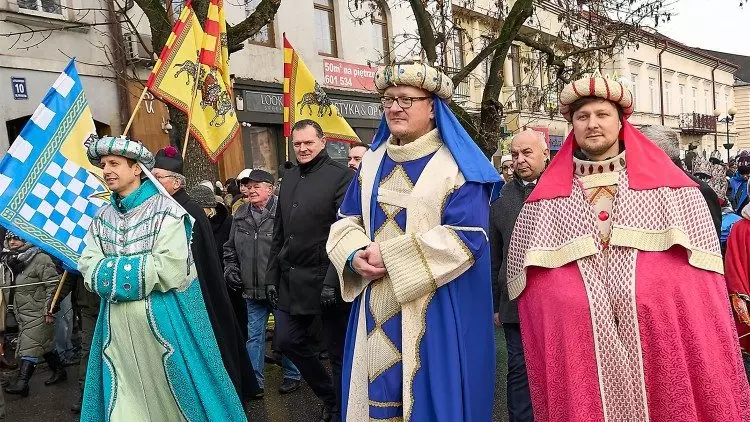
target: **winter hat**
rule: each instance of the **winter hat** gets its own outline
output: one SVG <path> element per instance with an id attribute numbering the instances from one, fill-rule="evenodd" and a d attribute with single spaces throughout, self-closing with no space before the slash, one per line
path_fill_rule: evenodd
<path id="1" fill-rule="evenodd" d="M 623 119 L 627 119 L 633 114 L 633 97 L 631 91 L 620 82 L 607 77 L 595 76 L 580 79 L 565 86 L 560 95 L 560 112 L 568 122 L 572 121 L 572 114 L 569 107 L 577 100 L 584 97 L 598 97 L 616 104 L 622 108 L 623 112 Z"/>
<path id="2" fill-rule="evenodd" d="M 183 160 L 181 154 L 175 147 L 170 145 L 158 151 L 155 156 L 155 161 L 154 168 L 170 171 L 174 173 L 183 174 Z"/>
<path id="3" fill-rule="evenodd" d="M 750 152 L 746 151 L 741 151 L 736 158 L 736 163 L 738 167 L 745 166 L 750 166 Z"/>
<path id="4" fill-rule="evenodd" d="M 189 196 L 199 205 L 203 208 L 214 208 L 217 203 L 216 197 L 212 189 L 206 186 L 202 185 L 197 185 L 190 189 Z"/>
<path id="5" fill-rule="evenodd" d="M 249 175 L 248 177 L 250 181 L 257 182 L 265 182 L 273 185 L 275 182 L 273 177 L 270 173 L 260 169 L 254 169 Z"/>
<path id="6" fill-rule="evenodd" d="M 8 240 L 14 239 L 12 238 L 22 239 L 21 237 L 9 230 L 7 230 L 5 237 L 6 242 Z"/>

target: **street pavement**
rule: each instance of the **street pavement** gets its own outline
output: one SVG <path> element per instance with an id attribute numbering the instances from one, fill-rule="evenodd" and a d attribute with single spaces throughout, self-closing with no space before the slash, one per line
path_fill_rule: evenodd
<path id="1" fill-rule="evenodd" d="M 8 421 L 19 422 L 70 422 L 78 420 L 77 416 L 71 413 L 69 409 L 76 397 L 77 383 L 76 378 L 77 366 L 67 367 L 69 379 L 58 385 L 44 386 L 43 382 L 49 375 L 45 365 L 40 365 L 32 378 L 29 397 L 25 398 L 5 394 Z M 264 399 L 251 402 L 248 407 L 248 419 L 252 422 L 317 422 L 321 411 L 319 401 L 306 384 L 296 392 L 285 395 L 278 394 L 277 389 L 282 380 L 282 371 L 280 367 L 267 364 L 265 368 L 266 376 L 266 394 Z M 505 383 L 505 376 L 507 369 L 507 358 L 502 330 L 496 330 L 497 367 L 496 372 L 495 405 L 493 415 L 493 422 L 507 422 Z M 5 378 L 15 374 L 9 373 L 0 374 Z"/>

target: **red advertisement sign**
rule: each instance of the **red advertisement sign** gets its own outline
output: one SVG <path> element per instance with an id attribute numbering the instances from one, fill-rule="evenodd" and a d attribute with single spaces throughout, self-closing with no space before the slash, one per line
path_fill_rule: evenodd
<path id="1" fill-rule="evenodd" d="M 535 131 L 540 133 L 543 137 L 546 143 L 548 148 L 550 147 L 550 140 L 549 129 L 550 128 L 546 127 L 536 126 L 538 127 L 531 127 L 531 129 Z"/>
<path id="2" fill-rule="evenodd" d="M 334 60 L 324 59 L 324 83 L 326 86 L 360 90 L 375 91 L 374 78 L 377 68 Z"/>

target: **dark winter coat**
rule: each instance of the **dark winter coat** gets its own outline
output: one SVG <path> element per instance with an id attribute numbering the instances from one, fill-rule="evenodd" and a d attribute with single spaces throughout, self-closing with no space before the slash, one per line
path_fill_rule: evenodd
<path id="1" fill-rule="evenodd" d="M 278 201 L 277 197 L 271 196 L 266 206 L 261 213 L 254 216 L 250 203 L 243 204 L 233 217 L 228 241 L 223 246 L 224 263 L 227 270 L 231 268 L 239 271 L 243 284 L 243 296 L 248 299 L 261 300 L 266 300 L 265 288 L 268 264 L 272 246 L 274 223 Z"/>
<path id="2" fill-rule="evenodd" d="M 232 223 L 232 217 L 229 212 L 227 207 L 218 202 L 215 208 L 216 214 L 209 218 L 217 249 L 217 253 L 220 259 L 220 263 L 223 264 L 222 258 L 223 254 L 223 245 L 228 241 L 230 234 Z"/>
<path id="3" fill-rule="evenodd" d="M 514 227 L 525 200 L 533 190 L 532 186 L 525 187 L 520 178 L 515 178 L 510 182 L 505 184 L 498 199 L 492 203 L 490 211 L 489 234 L 491 253 L 491 275 L 493 284 L 493 296 L 494 312 L 500 313 L 500 320 L 504 323 L 518 323 L 519 319 L 517 305 L 515 301 L 510 300 L 507 285 L 507 262 L 509 246 Z"/>
<path id="4" fill-rule="evenodd" d="M 338 208 L 353 176 L 353 172 L 345 165 L 335 162 L 323 151 L 310 162 L 289 169 L 284 175 L 280 190 L 274 229 L 273 245 L 271 251 L 266 283 L 276 285 L 279 293 L 278 308 L 293 315 L 309 315 L 321 313 L 320 296 L 324 283 L 338 289 L 339 283 L 334 271 L 329 271 L 330 263 L 325 248 L 331 225 L 336 221 Z"/>
<path id="5" fill-rule="evenodd" d="M 685 173 L 695 182 L 699 185 L 699 189 L 707 204 L 715 227 L 717 232 L 717 237 L 721 238 L 722 212 L 718 196 L 714 190 L 705 182 L 686 171 Z"/>
<path id="6" fill-rule="evenodd" d="M 194 219 L 191 248 L 205 305 L 225 368 L 236 389 L 239 396 L 243 399 L 247 399 L 258 390 L 257 380 L 254 375 L 245 346 L 242 342 L 242 333 L 230 302 L 223 276 L 223 272 L 211 225 L 202 207 L 193 201 L 183 188 L 175 193 L 173 197 Z"/>
<path id="7" fill-rule="evenodd" d="M 53 350 L 54 344 L 54 325 L 45 323 L 46 305 L 48 300 L 55 290 L 60 277 L 50 256 L 39 249 L 28 244 L 16 252 L 8 252 L 3 254 L 2 264 L 2 286 L 8 286 L 12 285 L 21 286 L 32 283 L 49 282 L 45 284 L 3 290 L 5 304 L 13 306 L 14 314 L 18 324 L 18 344 L 15 357 L 29 356 L 38 357 Z"/>

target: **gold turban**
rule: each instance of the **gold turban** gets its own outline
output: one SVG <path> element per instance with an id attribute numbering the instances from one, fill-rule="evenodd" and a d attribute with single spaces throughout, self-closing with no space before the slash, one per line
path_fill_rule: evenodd
<path id="1" fill-rule="evenodd" d="M 383 94 L 388 87 L 404 85 L 417 87 L 433 93 L 446 100 L 451 98 L 453 91 L 453 84 L 451 79 L 441 71 L 435 68 L 425 64 L 417 62 L 412 63 L 396 64 L 379 67 L 375 75 L 375 85 L 379 93 Z"/>

